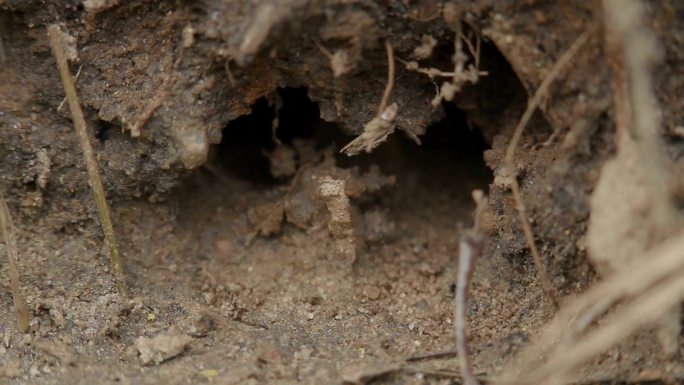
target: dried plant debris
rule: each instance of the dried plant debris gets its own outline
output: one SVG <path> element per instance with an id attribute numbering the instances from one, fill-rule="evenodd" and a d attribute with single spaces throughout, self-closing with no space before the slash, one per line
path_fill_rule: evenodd
<path id="1" fill-rule="evenodd" d="M 192 337 L 183 333 L 177 327 L 172 327 L 167 330 L 158 334 L 152 338 L 144 337 L 140 337 L 134 341 L 134 346 L 138 353 L 142 364 L 145 365 L 153 364 L 158 365 L 183 353 L 187 348 L 189 344 L 193 341 Z"/>
<path id="2" fill-rule="evenodd" d="M 90 184 L 94 197 L 104 234 L 106 243 L 109 249 L 111 265 L 117 283 L 117 287 L 122 295 L 126 295 L 127 289 L 124 273 L 123 263 L 119 255 L 118 244 L 112 222 L 109 208 L 97 163 L 88 132 L 84 116 L 68 64 L 68 52 L 63 44 L 64 35 L 58 25 L 54 24 L 48 28 L 50 45 L 58 67 L 63 86 L 69 105 L 74 125 L 79 141 L 80 146 L 84 156 Z"/>
<path id="3" fill-rule="evenodd" d="M 328 223 L 328 227 L 335 240 L 336 251 L 341 255 L 351 264 L 356 260 L 356 256 L 357 244 L 350 202 L 346 192 L 346 182 L 341 179 L 334 179 L 328 176 L 319 179 L 319 192 L 327 206 L 330 216 Z"/>
<path id="4" fill-rule="evenodd" d="M 388 67 L 388 80 L 380 102 L 376 116 L 369 122 L 364 127 L 362 134 L 345 146 L 341 151 L 349 156 L 357 155 L 362 151 L 369 153 L 380 144 L 385 141 L 390 134 L 393 133 L 396 127 L 395 121 L 399 110 L 398 105 L 394 103 L 387 105 L 394 87 L 395 67 L 394 51 L 390 42 L 386 40 L 385 45 L 387 55 Z"/>
<path id="5" fill-rule="evenodd" d="M 15 234 L 15 230 L 9 210 L 3 196 L 0 194 L 0 231 L 2 231 L 6 254 L 8 259 L 8 263 L 10 275 L 10 280 L 14 304 L 15 317 L 20 330 L 27 334 L 29 328 L 29 311 L 23 299 L 20 289 L 20 277 L 18 267 L 18 254 Z"/>
<path id="6" fill-rule="evenodd" d="M 442 83 L 437 94 L 430 103 L 434 107 L 439 106 L 444 100 L 448 101 L 452 101 L 457 93 L 460 92 L 464 85 L 468 83 L 474 84 L 478 82 L 480 77 L 488 75 L 488 72 L 479 70 L 479 66 L 481 46 L 481 38 L 477 35 L 467 38 L 461 34 L 461 22 L 456 24 L 457 30 L 454 40 L 454 54 L 451 61 L 455 64 L 452 72 L 448 72 L 435 68 L 422 68 L 417 61 L 402 61 L 407 70 L 420 73 L 427 76 L 431 79 L 440 78 L 451 78 Z M 420 60 L 422 55 L 426 55 L 433 41 L 424 38 L 423 44 L 414 51 L 414 55 Z M 468 64 L 468 55 L 465 54 L 463 46 L 464 41 L 468 48 L 473 59 L 473 63 Z M 475 39 L 475 44 L 472 43 L 471 39 Z"/>
<path id="7" fill-rule="evenodd" d="M 382 114 L 374 118 L 364 126 L 363 133 L 346 145 L 341 151 L 350 156 L 357 155 L 362 152 L 370 153 L 382 143 L 387 140 L 388 136 L 394 132 L 396 127 L 395 121 L 398 111 L 397 103 L 393 103 L 385 109 Z"/>

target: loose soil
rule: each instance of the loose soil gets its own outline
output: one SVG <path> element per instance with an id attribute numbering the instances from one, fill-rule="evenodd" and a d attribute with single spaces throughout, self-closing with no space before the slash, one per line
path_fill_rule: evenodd
<path id="1" fill-rule="evenodd" d="M 454 291 L 460 230 L 473 224 L 472 190 L 481 189 L 491 197 L 482 226 L 488 237 L 484 256 L 476 262 L 468 308 L 468 328 L 476 375 L 493 379 L 555 313 L 542 290 L 502 168 L 506 147 L 527 100 L 574 38 L 601 19 L 601 2 L 382 1 L 378 2 L 316 1 L 0 1 L 0 190 L 7 200 L 16 226 L 22 290 L 30 310 L 30 332 L 22 335 L 16 327 L 7 263 L 0 266 L 0 383 L 17 384 L 295 384 L 442 384 L 461 383 L 454 348 Z M 575 296 L 601 278 L 587 258 L 586 236 L 591 196 L 603 163 L 615 154 L 615 131 L 610 80 L 599 29 L 559 79 L 525 133 L 515 162 L 540 253 L 562 300 Z M 453 15 L 455 11 L 471 41 L 481 38 L 480 68 L 488 74 L 435 107 L 430 104 L 443 80 L 407 70 L 399 60 L 392 101 L 399 105 L 398 130 L 371 153 L 350 157 L 338 153 L 374 116 L 388 77 L 384 40 L 390 41 L 398 59 L 415 61 L 414 52 L 430 35 L 436 41 L 433 53 L 419 64 L 451 72 L 454 47 Z M 58 109 L 64 95 L 47 39 L 46 26 L 58 21 L 76 45 L 72 73 L 80 72 L 77 85 L 103 175 L 131 293 L 127 298 L 117 293 L 82 158 L 66 106 Z M 666 1 L 648 6 L 648 25 L 663 46 L 654 81 L 663 115 L 663 152 L 672 164 L 671 188 L 681 217 L 684 155 L 681 100 L 684 5 Z M 652 329 L 647 328 L 577 371 L 577 383 L 668 381 L 684 377 L 680 335 L 674 355 L 663 354 Z M 344 240 L 330 225 L 332 215 L 318 188 L 322 177 L 345 181 L 353 236 Z M 343 75 L 336 77 L 325 50 L 347 54 Z M 353 242 L 353 254 L 339 252 L 339 244 Z"/>

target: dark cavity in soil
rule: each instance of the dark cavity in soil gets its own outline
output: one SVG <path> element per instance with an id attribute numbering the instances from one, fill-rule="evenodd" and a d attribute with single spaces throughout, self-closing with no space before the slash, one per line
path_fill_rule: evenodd
<path id="1" fill-rule="evenodd" d="M 445 118 L 428 127 L 426 134 L 421 137 L 421 146 L 415 143 L 398 130 L 370 154 L 363 153 L 352 158 L 339 153 L 339 149 L 355 137 L 344 134 L 336 124 L 324 121 L 319 116 L 318 106 L 308 98 L 305 88 L 282 88 L 278 92 L 283 104 L 278 114 L 279 125 L 273 137 L 272 123 L 276 115 L 275 103 L 261 97 L 252 107 L 252 113 L 234 120 L 223 129 L 223 141 L 213 149 L 211 159 L 214 168 L 229 176 L 253 183 L 256 188 L 272 186 L 289 181 L 275 178 L 269 172 L 269 160 L 266 154 L 276 146 L 276 140 L 288 146 L 297 138 L 310 139 L 318 151 L 333 146 L 337 164 L 341 168 L 359 166 L 362 171 L 376 164 L 384 174 L 394 174 L 398 179 L 393 191 L 412 192 L 417 200 L 427 199 L 431 201 L 437 196 L 459 194 L 465 189 L 479 188 L 486 191 L 492 178 L 491 171 L 485 166 L 482 154 L 489 146 L 479 129 L 469 125 L 465 112 L 450 104 L 443 104 Z"/>

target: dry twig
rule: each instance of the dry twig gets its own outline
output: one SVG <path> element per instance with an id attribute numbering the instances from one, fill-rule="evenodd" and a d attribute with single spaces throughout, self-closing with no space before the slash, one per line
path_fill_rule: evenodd
<path id="1" fill-rule="evenodd" d="M 69 68 L 63 45 L 60 36 L 60 26 L 53 24 L 48 29 L 51 48 L 59 69 L 60 75 L 74 124 L 84 156 L 90 183 L 94 196 L 105 238 L 110 253 L 111 265 L 117 284 L 118 289 L 123 296 L 127 294 L 123 265 L 119 253 L 118 246 L 105 194 L 93 149 L 88 136 L 87 127 Z"/>
<path id="2" fill-rule="evenodd" d="M 528 101 L 528 105 L 516 127 L 507 149 L 504 165 L 506 173 L 510 178 L 511 189 L 515 200 L 520 219 L 527 242 L 532 254 L 535 266 L 541 281 L 543 289 L 553 306 L 557 308 L 556 290 L 544 266 L 534 240 L 534 235 L 531 228 L 523 201 L 521 191 L 516 176 L 514 160 L 515 152 L 522 136 L 524 130 L 536 109 L 540 104 L 543 98 L 547 95 L 549 87 L 576 54 L 579 49 L 584 45 L 595 29 L 595 25 L 580 35 L 571 46 L 558 60 L 551 69 L 536 91 L 532 98 Z"/>
<path id="3" fill-rule="evenodd" d="M 15 231 L 9 210 L 3 196 L 0 194 L 0 231 L 2 231 L 8 262 L 10 277 L 12 295 L 13 295 L 15 315 L 18 327 L 22 332 L 27 333 L 29 330 L 29 311 L 20 293 L 20 279 L 18 267 L 18 255 L 15 235 Z"/>

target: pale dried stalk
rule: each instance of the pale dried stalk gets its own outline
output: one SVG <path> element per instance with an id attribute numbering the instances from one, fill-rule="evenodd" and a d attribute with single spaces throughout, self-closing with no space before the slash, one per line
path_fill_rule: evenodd
<path id="1" fill-rule="evenodd" d="M 12 221 L 11 216 L 4 197 L 0 193 L 0 231 L 2 231 L 8 262 L 12 295 L 13 295 L 15 315 L 18 327 L 22 332 L 27 333 L 29 330 L 29 311 L 20 292 L 20 279 L 18 265 L 18 255 L 15 234 L 15 229 Z"/>
<path id="2" fill-rule="evenodd" d="M 472 228 L 463 230 L 459 244 L 459 251 L 458 274 L 456 283 L 455 304 L 455 317 L 456 351 L 458 355 L 459 365 L 464 385 L 478 385 L 479 383 L 474 374 L 469 347 L 467 335 L 467 316 L 468 290 L 474 269 L 475 260 L 482 255 L 484 247 L 484 235 L 480 228 L 480 218 L 486 204 L 486 201 L 481 190 L 477 190 L 473 192 L 473 197 L 477 204 L 476 210 L 475 223 Z"/>
<path id="3" fill-rule="evenodd" d="M 483 246 L 482 235 L 474 229 L 468 229 L 462 234 L 459 247 L 459 267 L 456 285 L 455 303 L 455 315 L 456 349 L 458 357 L 460 371 L 462 375 L 464 385 L 477 385 L 478 383 L 473 371 L 467 336 L 467 314 L 468 288 L 474 268 L 474 260 L 481 255 Z"/>
<path id="4" fill-rule="evenodd" d="M 77 133 L 86 164 L 90 185 L 92 189 L 105 238 L 110 253 L 111 265 L 117 284 L 117 288 L 122 295 L 127 295 L 123 264 L 119 254 L 118 246 L 105 194 L 93 149 L 90 142 L 84 117 L 68 65 L 63 45 L 60 36 L 60 27 L 54 24 L 48 27 L 48 32 L 51 48 L 59 69 L 61 79 L 71 113 L 75 129 Z"/>
<path id="5" fill-rule="evenodd" d="M 543 290 L 556 309 L 558 305 L 556 295 L 556 291 L 543 263 L 541 257 L 534 241 L 534 235 L 530 225 L 515 172 L 514 156 L 524 130 L 536 109 L 547 94 L 550 86 L 560 73 L 569 63 L 579 50 L 586 42 L 596 27 L 594 25 L 580 35 L 565 53 L 556 62 L 538 88 L 532 98 L 528 100 L 528 105 L 516 127 L 507 149 L 504 165 L 507 174 L 510 178 L 511 188 L 525 236 L 532 255 L 534 263 L 541 281 Z"/>

